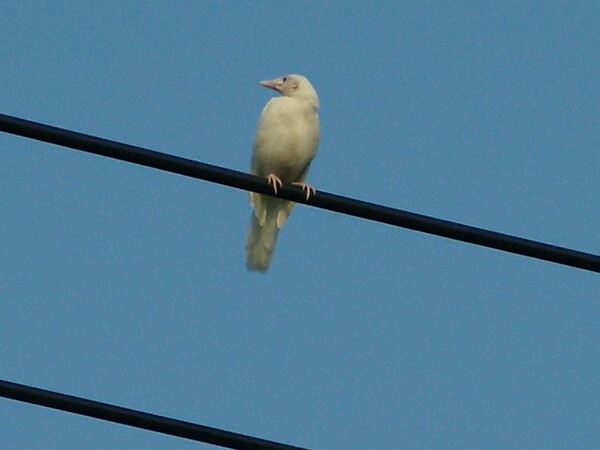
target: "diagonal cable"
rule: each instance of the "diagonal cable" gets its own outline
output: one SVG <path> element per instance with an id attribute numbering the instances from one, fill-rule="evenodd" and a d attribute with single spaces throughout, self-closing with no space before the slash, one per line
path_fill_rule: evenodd
<path id="1" fill-rule="evenodd" d="M 55 392 L 6 381 L 0 379 L 0 396 L 11 399 L 117 423 L 210 444 L 232 449 L 257 450 L 302 450 L 302 448 L 288 445 L 214 428 L 135 410 Z"/>
<path id="2" fill-rule="evenodd" d="M 600 256 L 466 225 L 409 212 L 320 191 L 307 202 L 300 187 L 285 184 L 278 192 L 279 197 L 316 207 L 341 213 L 482 246 L 600 273 Z M 117 159 L 237 188 L 272 195 L 272 189 L 264 179 L 248 174 L 147 149 L 67 130 L 6 115 L 0 114 L 0 130 L 17 135 L 99 155 Z"/>

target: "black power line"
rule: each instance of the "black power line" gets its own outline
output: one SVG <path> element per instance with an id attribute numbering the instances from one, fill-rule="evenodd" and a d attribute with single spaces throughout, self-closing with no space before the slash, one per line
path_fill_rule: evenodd
<path id="1" fill-rule="evenodd" d="M 482 246 L 600 273 L 600 256 L 457 223 L 434 218 L 320 191 L 307 202 L 300 187 L 285 184 L 278 192 L 279 197 L 333 211 Z M 252 175 L 207 164 L 97 137 L 91 136 L 14 117 L 0 114 L 0 130 L 17 135 L 150 167 L 246 190 L 272 195 L 272 189 L 264 179 Z"/>
<path id="2" fill-rule="evenodd" d="M 6 381 L 0 379 L 0 396 L 11 399 L 113 422 L 148 430 L 232 449 L 257 450 L 302 450 L 302 448 L 279 443 L 205 426 L 130 409 L 55 392 Z"/>

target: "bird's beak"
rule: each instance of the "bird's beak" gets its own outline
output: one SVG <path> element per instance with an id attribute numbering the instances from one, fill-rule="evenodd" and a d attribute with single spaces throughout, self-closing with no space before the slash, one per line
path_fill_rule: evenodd
<path id="1" fill-rule="evenodd" d="M 266 80 L 264 81 L 260 81 L 259 83 L 261 86 L 275 90 L 279 90 L 277 80 Z"/>

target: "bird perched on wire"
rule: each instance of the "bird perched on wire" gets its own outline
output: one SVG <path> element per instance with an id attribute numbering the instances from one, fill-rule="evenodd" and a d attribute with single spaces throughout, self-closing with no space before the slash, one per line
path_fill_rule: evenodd
<path id="1" fill-rule="evenodd" d="M 281 95 L 268 101 L 261 114 L 254 141 L 251 165 L 251 173 L 266 178 L 276 194 L 283 183 L 292 183 L 302 187 L 307 199 L 315 193 L 315 189 L 305 183 L 309 168 L 317 150 L 320 126 L 317 111 L 319 104 L 317 93 L 307 78 L 296 74 L 289 74 L 273 80 L 261 81 L 260 85 L 278 91 Z M 279 230 L 285 223 L 295 203 L 290 201 L 252 192 L 249 199 L 253 209 L 251 221 L 247 234 L 245 251 L 247 268 L 252 271 L 266 272 L 271 262 Z"/>

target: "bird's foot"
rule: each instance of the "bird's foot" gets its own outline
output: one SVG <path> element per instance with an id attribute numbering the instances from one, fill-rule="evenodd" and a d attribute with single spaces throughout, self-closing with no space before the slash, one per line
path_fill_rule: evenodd
<path id="1" fill-rule="evenodd" d="M 306 200 L 308 200 L 309 199 L 311 195 L 315 195 L 317 190 L 313 187 L 305 183 L 301 182 L 294 182 L 291 184 L 301 187 L 306 196 Z"/>
<path id="2" fill-rule="evenodd" d="M 282 182 L 280 178 L 273 174 L 269 174 L 267 177 L 267 181 L 269 185 L 273 187 L 274 193 L 276 194 L 278 193 L 278 189 L 282 186 Z"/>

